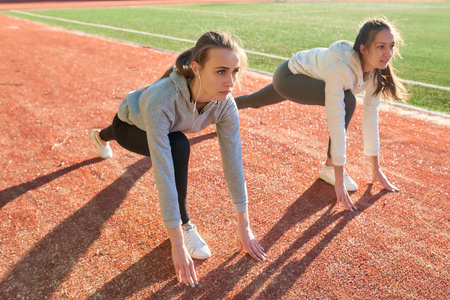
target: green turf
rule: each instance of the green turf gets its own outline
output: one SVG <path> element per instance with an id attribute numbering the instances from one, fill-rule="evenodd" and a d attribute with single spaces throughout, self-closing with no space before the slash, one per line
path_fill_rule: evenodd
<path id="1" fill-rule="evenodd" d="M 159 34 L 191 40 L 196 40 L 203 32 L 213 29 L 227 30 L 241 37 L 245 49 L 288 57 L 298 51 L 314 47 L 325 47 L 338 39 L 354 40 L 360 23 L 368 17 L 385 16 L 394 22 L 402 33 L 405 41 L 405 46 L 401 48 L 403 59 L 395 62 L 400 78 L 442 86 L 450 87 L 450 23 L 448 19 L 450 12 L 450 2 L 416 2 L 412 3 L 370 2 L 288 2 L 276 3 L 259 4 L 222 4 L 138 7 L 33 11 L 38 14 Z M 191 43 L 175 41 L 133 33 L 129 33 L 83 25 L 32 17 L 10 12 L 4 13 L 75 29 L 170 50 L 181 51 L 193 45 Z M 410 104 L 433 110 L 450 113 L 449 101 L 450 92 L 412 85 L 411 91 L 413 95 Z M 283 60 L 270 58 L 249 54 L 250 68 L 273 72 Z"/>

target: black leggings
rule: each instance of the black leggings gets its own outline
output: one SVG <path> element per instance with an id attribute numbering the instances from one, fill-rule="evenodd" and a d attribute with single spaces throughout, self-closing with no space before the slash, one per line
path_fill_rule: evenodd
<path id="1" fill-rule="evenodd" d="M 182 223 L 185 224 L 190 220 L 187 208 L 186 198 L 187 192 L 187 187 L 188 165 L 190 153 L 190 144 L 188 138 L 181 132 L 173 132 L 168 134 L 170 142 L 171 149 L 174 168 L 175 180 L 178 196 L 178 200 Z M 115 140 L 124 148 L 135 153 L 150 157 L 150 153 L 147 141 L 147 133 L 135 126 L 122 121 L 115 115 L 112 125 L 100 131 L 100 138 L 105 141 Z"/>
<path id="2" fill-rule="evenodd" d="M 318 105 L 325 106 L 325 82 L 300 74 L 293 74 L 288 67 L 288 60 L 278 67 L 273 76 L 273 83 L 258 91 L 252 94 L 240 96 L 235 99 L 237 104 L 238 109 L 249 108 L 259 108 L 264 106 L 278 103 L 288 99 L 299 104 L 312 105 Z M 356 98 L 350 90 L 344 90 L 345 113 L 345 129 L 346 131 L 353 115 L 356 105 Z M 329 139 L 328 152 L 328 157 L 332 158 L 330 154 L 331 139 Z"/>

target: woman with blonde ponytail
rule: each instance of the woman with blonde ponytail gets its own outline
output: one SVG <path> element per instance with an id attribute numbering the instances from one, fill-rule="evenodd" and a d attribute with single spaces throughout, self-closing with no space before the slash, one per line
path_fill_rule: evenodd
<path id="1" fill-rule="evenodd" d="M 177 278 L 186 285 L 195 286 L 198 282 L 192 258 L 205 259 L 211 256 L 209 247 L 199 234 L 194 224 L 191 223 L 186 204 L 188 165 L 190 150 L 190 145 L 185 133 L 196 133 L 215 123 L 222 156 L 224 174 L 237 220 L 237 234 L 240 246 L 257 260 L 265 260 L 265 252 L 254 237 L 250 228 L 247 210 L 248 200 L 243 170 L 242 153 L 239 129 L 238 111 L 231 93 L 242 70 L 246 67 L 247 59 L 242 49 L 230 35 L 219 31 L 210 31 L 201 36 L 194 47 L 180 54 L 174 66 L 169 68 L 157 82 L 143 87 L 128 94 L 119 106 L 118 112 L 110 126 L 102 130 L 95 129 L 91 131 L 90 136 L 96 146 L 99 157 L 106 159 L 113 157 L 109 141 L 115 140 L 126 149 L 139 154 L 151 157 L 160 204 L 162 218 L 168 232 L 172 247 L 172 257 Z"/>
<path id="2" fill-rule="evenodd" d="M 385 19 L 373 19 L 364 23 L 361 27 L 354 43 L 347 41 L 338 41 L 332 44 L 327 48 L 316 48 L 299 52 L 278 67 L 273 76 L 273 83 L 255 93 L 235 98 L 238 108 L 256 108 L 281 102 L 287 99 L 301 104 L 325 106 L 329 136 L 328 151 L 326 161 L 322 163 L 322 167 L 319 178 L 334 185 L 338 203 L 342 203 L 345 209 L 351 210 L 356 209 L 347 191 L 356 191 L 358 187 L 355 181 L 350 178 L 344 168 L 346 160 L 346 132 L 356 106 L 356 99 L 354 95 L 365 92 L 363 108 L 363 119 L 362 126 L 364 145 L 364 153 L 370 157 L 372 168 L 372 182 L 380 182 L 384 188 L 390 191 L 398 191 L 397 187 L 390 183 L 380 168 L 378 156 L 379 150 L 378 117 L 378 108 L 382 96 L 386 99 L 407 100 L 408 95 L 404 87 L 395 75 L 391 60 L 395 54 L 399 55 L 397 46 L 403 41 L 397 30 Z"/>

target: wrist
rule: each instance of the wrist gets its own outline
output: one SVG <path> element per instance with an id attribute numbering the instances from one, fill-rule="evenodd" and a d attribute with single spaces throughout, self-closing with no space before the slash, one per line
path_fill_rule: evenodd
<path id="1" fill-rule="evenodd" d="M 237 224 L 239 228 L 244 228 L 249 227 L 248 212 L 249 211 L 246 211 L 242 212 L 237 212 L 236 215 L 237 220 Z"/>
<path id="2" fill-rule="evenodd" d="M 342 166 L 334 166 L 335 180 L 335 184 L 344 184 L 344 167 Z"/>
<path id="3" fill-rule="evenodd" d="M 381 168 L 380 167 L 378 156 L 371 156 L 370 159 L 371 159 L 371 163 L 373 170 L 377 170 Z"/>
<path id="4" fill-rule="evenodd" d="M 181 226 L 177 226 L 177 227 L 167 229 L 168 233 L 172 248 L 174 249 L 177 248 L 182 248 L 184 245 L 182 231 Z"/>

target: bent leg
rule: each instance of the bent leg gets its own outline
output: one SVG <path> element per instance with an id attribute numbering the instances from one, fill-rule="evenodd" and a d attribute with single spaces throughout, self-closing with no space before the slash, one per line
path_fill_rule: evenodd
<path id="1" fill-rule="evenodd" d="M 178 195 L 178 204 L 180 208 L 181 220 L 184 224 L 189 222 L 189 214 L 187 210 L 186 200 L 189 157 L 190 153 L 190 146 L 188 138 L 181 132 L 172 132 L 168 134 L 172 153 L 172 157 L 175 177 L 175 183 Z M 146 132 L 134 126 L 120 120 L 116 115 L 112 126 L 115 139 L 119 145 L 132 152 L 146 156 L 150 156 L 150 151 L 148 147 L 147 136 Z"/>
<path id="2" fill-rule="evenodd" d="M 115 140 L 113 129 L 113 126 L 111 125 L 105 128 L 100 131 L 99 135 L 102 140 L 106 142 L 113 140 Z"/>
<path id="3" fill-rule="evenodd" d="M 182 224 L 188 223 L 190 219 L 189 214 L 187 208 L 187 198 L 188 166 L 189 159 L 190 153 L 190 144 L 188 138 L 181 132 L 173 132 L 169 134 L 169 137 L 174 167 L 175 180 L 178 196 L 178 200 L 180 211 L 181 216 Z"/>
<path id="4" fill-rule="evenodd" d="M 133 125 L 127 123 L 120 120 L 117 115 L 116 115 L 113 121 L 113 134 L 116 141 L 124 148 L 132 152 L 146 156 L 150 156 L 150 153 L 147 140 L 147 136 L 146 132 Z"/>
<path id="5" fill-rule="evenodd" d="M 188 167 L 190 152 L 190 146 L 189 141 L 183 133 L 179 132 L 173 132 L 168 135 L 170 143 L 174 169 L 175 180 L 178 196 L 178 200 L 182 223 L 184 224 L 189 222 L 189 216 L 186 201 L 187 189 Z M 134 126 L 122 121 L 116 116 L 113 122 L 114 135 L 118 143 L 124 148 L 135 153 L 146 156 L 150 156 L 146 132 Z"/>
<path id="6" fill-rule="evenodd" d="M 275 104 L 286 100 L 276 92 L 273 86 L 273 84 L 269 84 L 269 85 L 258 91 L 254 93 L 237 97 L 235 99 L 238 109 L 249 108 L 259 108 L 265 106 Z"/>
<path id="7" fill-rule="evenodd" d="M 325 82 L 317 79 L 312 78 L 302 74 L 293 74 L 288 67 L 288 63 L 286 62 L 279 67 L 274 75 L 273 85 L 277 92 L 285 98 L 297 103 L 308 105 L 318 105 L 325 106 Z M 345 115 L 345 130 L 347 130 L 356 107 L 356 98 L 350 90 L 346 90 L 344 93 Z M 328 150 L 328 157 L 330 157 L 331 139 L 329 139 Z"/>
<path id="8" fill-rule="evenodd" d="M 325 82 L 302 74 L 293 74 L 288 67 L 288 61 L 287 61 L 280 65 L 274 74 L 273 83 L 275 90 L 283 97 L 299 104 L 312 105 L 318 105 L 325 106 Z"/>
<path id="9" fill-rule="evenodd" d="M 258 108 L 269 105 L 275 104 L 286 100 L 286 98 L 280 95 L 275 89 L 273 84 L 270 84 L 262 89 L 254 93 L 237 97 L 235 99 L 238 109 L 249 108 Z M 277 70 L 274 75 L 275 76 Z"/>

